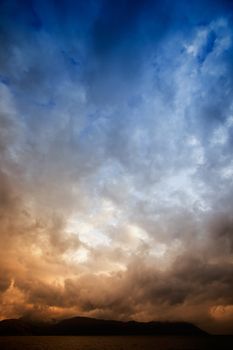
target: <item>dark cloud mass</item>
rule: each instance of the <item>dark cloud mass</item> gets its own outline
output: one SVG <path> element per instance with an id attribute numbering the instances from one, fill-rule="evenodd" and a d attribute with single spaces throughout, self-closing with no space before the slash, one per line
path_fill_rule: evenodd
<path id="1" fill-rule="evenodd" d="M 232 267 L 233 237 L 233 140 L 233 17 L 232 1 L 154 1 L 106 0 L 72 1 L 26 1 L 6 0 L 0 2 L 0 198 L 0 315 L 1 319 L 16 317 L 60 318 L 72 315 L 85 315 L 103 318 L 146 320 L 180 320 L 191 321 L 211 332 L 233 333 L 233 271 Z"/>

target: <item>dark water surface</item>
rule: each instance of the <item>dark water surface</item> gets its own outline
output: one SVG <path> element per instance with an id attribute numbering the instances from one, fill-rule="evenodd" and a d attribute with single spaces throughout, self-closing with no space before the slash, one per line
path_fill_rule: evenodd
<path id="1" fill-rule="evenodd" d="M 66 336 L 5 336 L 0 338 L 0 349 L 3 350 L 79 350 L 145 350 L 149 349 L 158 350 L 195 350 L 204 349 L 233 350 L 233 337 L 227 336 L 196 337 L 168 336 L 150 336 L 148 337 L 142 336 Z"/>

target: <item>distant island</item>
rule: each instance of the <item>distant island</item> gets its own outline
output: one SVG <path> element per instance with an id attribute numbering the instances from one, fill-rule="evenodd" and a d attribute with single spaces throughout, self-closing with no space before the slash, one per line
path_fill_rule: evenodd
<path id="1" fill-rule="evenodd" d="M 110 320 L 106 320 L 84 317 L 75 317 L 51 323 L 34 321 L 30 321 L 23 318 L 17 319 L 9 319 L 0 321 L 0 335 L 71 335 L 146 335 L 150 336 L 157 335 L 173 335 L 202 336 L 209 335 L 207 333 L 191 323 L 183 322 L 159 322 L 155 321 L 149 322 L 143 322 L 129 321 L 127 322 Z"/>

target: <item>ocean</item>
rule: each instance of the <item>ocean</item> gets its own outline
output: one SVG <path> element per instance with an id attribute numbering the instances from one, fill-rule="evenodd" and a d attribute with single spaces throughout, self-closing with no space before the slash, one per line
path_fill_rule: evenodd
<path id="1" fill-rule="evenodd" d="M 0 349 L 3 350 L 150 350 L 205 350 L 209 349 L 214 350 L 233 350 L 233 337 L 231 336 L 190 337 L 188 336 L 0 336 Z"/>

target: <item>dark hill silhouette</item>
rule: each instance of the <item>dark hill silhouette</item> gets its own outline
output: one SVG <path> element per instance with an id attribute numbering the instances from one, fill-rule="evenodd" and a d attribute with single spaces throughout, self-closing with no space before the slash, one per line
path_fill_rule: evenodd
<path id="1" fill-rule="evenodd" d="M 0 322 L 0 335 L 30 335 L 34 333 L 34 327 L 29 323 L 31 322 L 27 322 L 21 319 L 7 319 Z"/>
<path id="2" fill-rule="evenodd" d="M 73 318 L 65 319 L 56 323 L 40 323 L 22 319 L 11 319 L 0 321 L 0 335 L 194 335 L 206 335 L 208 334 L 191 323 L 183 322 L 149 322 L 145 323 L 133 321 L 126 322 L 109 320 L 105 320 L 83 317 L 75 317 Z"/>

